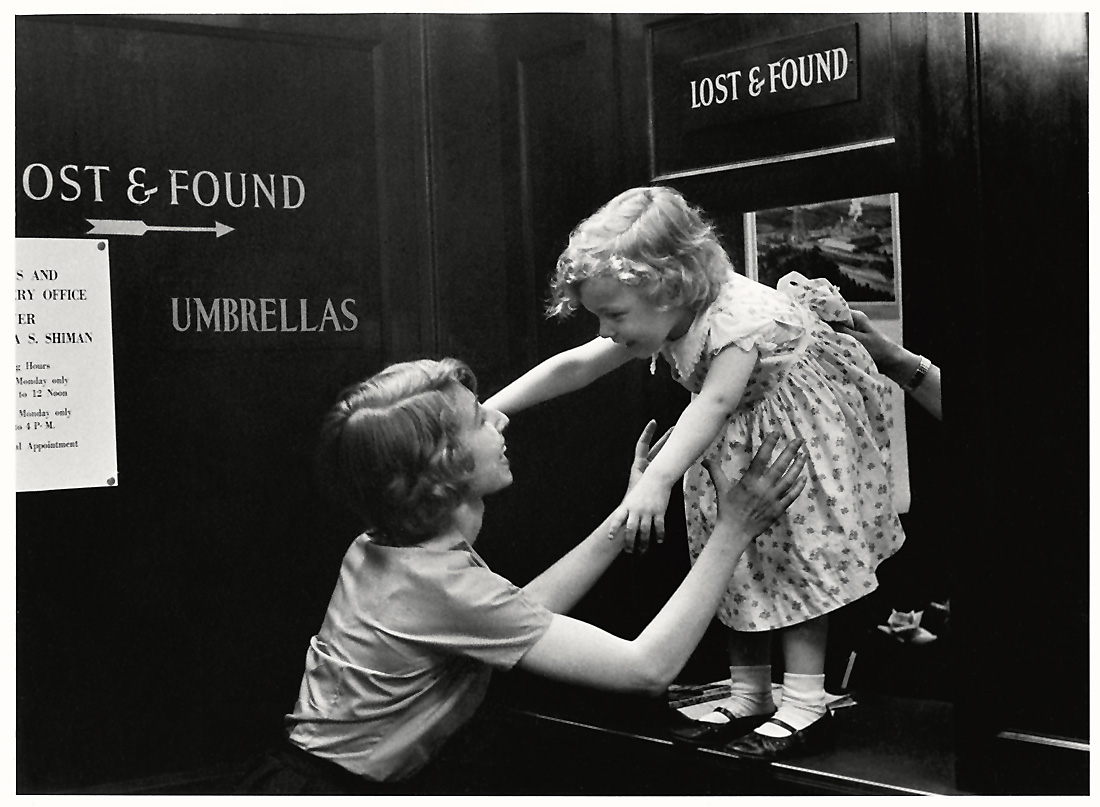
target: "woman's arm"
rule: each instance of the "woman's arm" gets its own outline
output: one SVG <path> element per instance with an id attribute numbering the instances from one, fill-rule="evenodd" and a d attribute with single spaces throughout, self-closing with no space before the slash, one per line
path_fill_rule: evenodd
<path id="1" fill-rule="evenodd" d="M 758 350 L 745 351 L 735 347 L 727 347 L 713 358 L 701 391 L 683 410 L 664 448 L 649 466 L 641 480 L 628 494 L 612 516 L 610 528 L 613 532 L 624 526 L 627 551 L 632 551 L 636 540 L 641 551 L 647 549 L 651 528 L 659 542 L 663 539 L 665 513 L 671 488 L 714 441 L 739 403 L 758 356 Z"/>
<path id="2" fill-rule="evenodd" d="M 805 461 L 800 442 L 789 443 L 774 463 L 769 463 L 779 434 L 770 435 L 737 485 L 731 485 L 717 464 L 708 461 L 706 466 L 715 483 L 719 506 L 715 528 L 698 560 L 668 602 L 635 640 L 629 641 L 567 616 L 556 615 L 544 635 L 518 663 L 522 669 L 558 680 L 612 690 L 653 694 L 662 694 L 679 673 L 703 635 L 725 593 L 728 580 L 746 547 L 790 505 L 806 484 L 801 472 Z"/>
<path id="3" fill-rule="evenodd" d="M 586 594 L 621 552 L 623 545 L 622 534 L 609 535 L 610 515 L 601 525 L 571 551 L 524 587 L 524 592 L 554 613 L 566 613 Z M 668 434 L 651 447 L 652 438 L 656 428 L 656 421 L 650 420 L 636 443 L 628 490 L 640 479 L 650 461 L 662 448 Z"/>
<path id="4" fill-rule="evenodd" d="M 625 363 L 631 356 L 624 348 L 607 338 L 597 337 L 589 342 L 555 355 L 539 364 L 487 399 L 483 404 L 498 410 L 510 416 L 536 404 L 585 387 L 598 378 Z"/>

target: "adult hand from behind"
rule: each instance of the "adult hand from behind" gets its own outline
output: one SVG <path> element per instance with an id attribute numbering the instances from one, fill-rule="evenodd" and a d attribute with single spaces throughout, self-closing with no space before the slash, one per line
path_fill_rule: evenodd
<path id="1" fill-rule="evenodd" d="M 631 467 L 627 488 L 627 492 L 633 489 L 641 479 L 650 463 L 661 449 L 672 432 L 671 428 L 667 430 L 657 442 L 650 445 L 657 426 L 656 421 L 651 419 L 647 424 L 636 443 L 633 463 Z M 621 525 L 609 532 L 609 540 L 624 542 L 624 547 L 633 552 L 633 546 L 625 546 L 624 538 L 625 526 Z"/>
<path id="2" fill-rule="evenodd" d="M 852 310 L 853 326 L 833 324 L 834 330 L 851 336 L 861 343 L 867 350 L 882 372 L 889 375 L 895 366 L 903 360 L 903 348 L 880 332 L 864 312 Z"/>
<path id="3" fill-rule="evenodd" d="M 627 487 L 627 491 L 631 490 L 640 480 L 649 464 L 661 449 L 673 430 L 669 428 L 656 443 L 650 444 L 657 425 L 655 420 L 650 420 L 636 443 L 634 459 L 631 469 Z"/>
<path id="4" fill-rule="evenodd" d="M 772 432 L 765 440 L 740 480 L 735 483 L 730 482 L 719 464 L 712 459 L 704 460 L 703 464 L 715 486 L 718 510 L 717 526 L 727 525 L 735 535 L 739 533 L 755 538 L 772 524 L 800 494 L 806 483 L 806 478 L 801 473 L 806 461 L 805 454 L 801 451 L 803 440 L 795 440 L 788 443 L 773 462 L 772 456 L 780 438 L 779 432 Z"/>

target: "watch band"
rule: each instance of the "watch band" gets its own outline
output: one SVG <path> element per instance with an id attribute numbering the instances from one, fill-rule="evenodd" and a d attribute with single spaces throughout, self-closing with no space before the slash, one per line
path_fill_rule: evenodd
<path id="1" fill-rule="evenodd" d="M 917 367 L 912 376 L 902 387 L 907 392 L 913 392 L 923 381 L 931 367 L 931 361 L 922 355 Z"/>

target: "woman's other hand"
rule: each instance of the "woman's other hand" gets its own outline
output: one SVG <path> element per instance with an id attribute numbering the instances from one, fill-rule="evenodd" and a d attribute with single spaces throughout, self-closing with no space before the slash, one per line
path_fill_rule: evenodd
<path id="1" fill-rule="evenodd" d="M 904 373 L 903 366 L 906 362 L 906 350 L 879 331 L 864 312 L 852 310 L 853 325 L 849 326 L 833 323 L 834 330 L 853 337 L 863 345 L 881 372 L 891 378 Z M 919 363 L 919 357 L 915 357 L 915 361 Z"/>
<path id="2" fill-rule="evenodd" d="M 703 464 L 715 486 L 718 511 L 716 529 L 724 525 L 735 535 L 742 534 L 753 539 L 769 527 L 790 505 L 801 494 L 807 480 L 801 473 L 806 462 L 802 440 L 794 440 L 788 443 L 773 463 L 771 459 L 780 438 L 778 431 L 769 434 L 741 478 L 735 483 L 730 482 L 719 464 L 712 459 L 704 460 Z"/>

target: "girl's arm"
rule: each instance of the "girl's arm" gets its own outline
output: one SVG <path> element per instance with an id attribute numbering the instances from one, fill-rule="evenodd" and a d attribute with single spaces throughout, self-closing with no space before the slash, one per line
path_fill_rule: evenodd
<path id="1" fill-rule="evenodd" d="M 546 400 L 583 388 L 605 374 L 625 363 L 631 356 L 623 347 L 606 338 L 598 337 L 589 342 L 555 355 L 539 364 L 486 400 L 484 405 L 498 410 L 509 416 Z"/>
<path id="2" fill-rule="evenodd" d="M 725 593 L 728 580 L 746 547 L 790 505 L 806 484 L 801 472 L 805 461 L 800 442 L 789 443 L 774 463 L 769 463 L 779 434 L 772 434 L 766 441 L 737 485 L 731 485 L 717 464 L 707 460 L 707 469 L 714 480 L 718 499 L 718 515 L 713 532 L 696 563 L 668 602 L 635 640 L 629 641 L 570 617 L 555 615 L 545 634 L 521 659 L 518 666 L 530 672 L 563 681 L 612 690 L 660 695 L 680 672 L 703 635 Z"/>
<path id="3" fill-rule="evenodd" d="M 714 357 L 700 392 L 684 409 L 664 448 L 649 466 L 639 483 L 632 488 L 612 516 L 610 528 L 613 532 L 625 526 L 626 549 L 631 552 L 636 539 L 642 552 L 646 549 L 652 527 L 659 542 L 664 537 L 664 516 L 672 486 L 711 444 L 725 425 L 729 416 L 739 404 L 758 356 L 756 348 L 746 351 L 729 346 Z"/>

